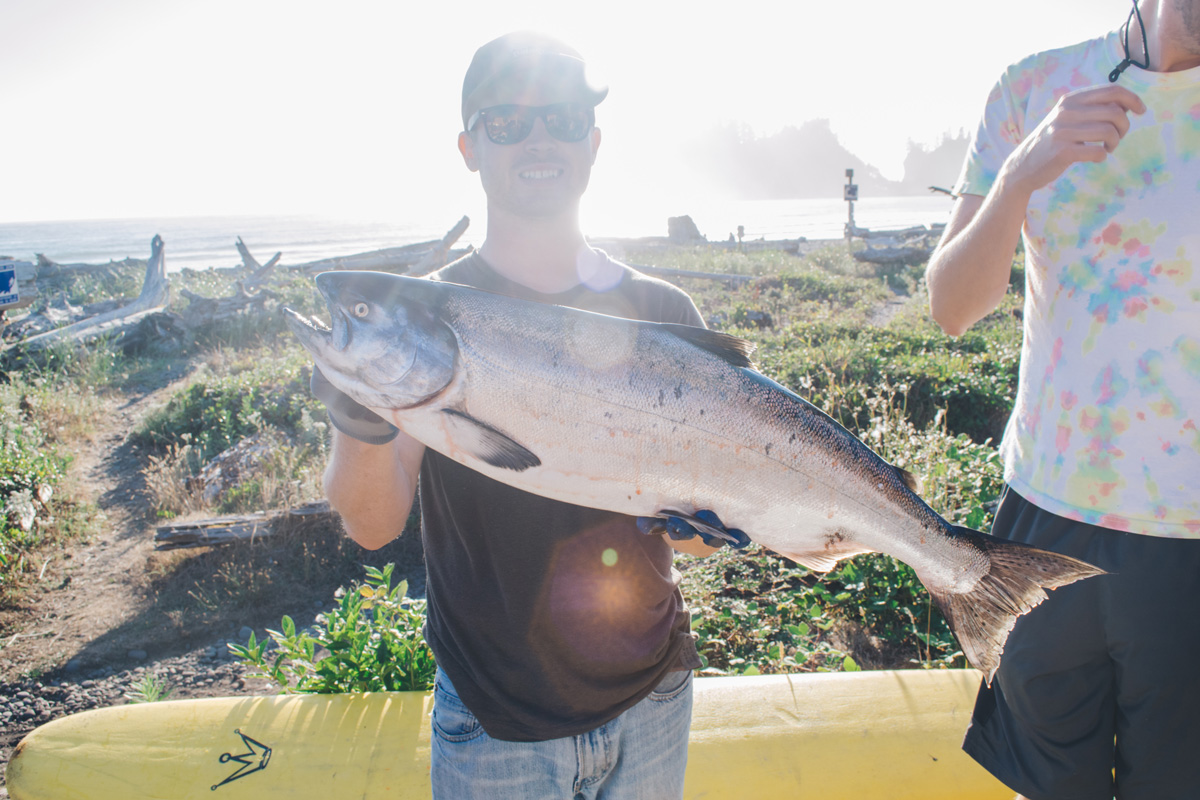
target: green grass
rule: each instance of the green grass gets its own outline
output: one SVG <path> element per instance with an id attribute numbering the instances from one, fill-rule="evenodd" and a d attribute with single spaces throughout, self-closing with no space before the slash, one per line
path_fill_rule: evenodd
<path id="1" fill-rule="evenodd" d="M 320 412 L 321 406 L 308 392 L 306 368 L 311 361 L 297 348 L 276 356 L 269 348 L 256 348 L 249 352 L 251 357 L 224 364 L 218 369 L 202 369 L 162 407 L 149 414 L 135 434 L 135 440 L 159 453 L 172 445 L 189 445 L 197 462 L 204 462 L 251 434 L 271 428 L 292 432 L 299 428 L 306 413 L 311 416 Z"/>

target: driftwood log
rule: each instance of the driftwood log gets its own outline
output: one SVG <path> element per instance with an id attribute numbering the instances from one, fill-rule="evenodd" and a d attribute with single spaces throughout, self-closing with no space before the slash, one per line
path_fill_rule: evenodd
<path id="1" fill-rule="evenodd" d="M 426 270 L 429 263 L 439 261 L 430 271 L 451 260 L 467 253 L 467 249 L 453 250 L 449 247 L 459 238 L 469 225 L 469 219 L 465 216 L 440 240 L 418 243 L 345 256 L 322 259 L 293 266 L 290 268 L 310 274 L 334 270 L 368 270 L 394 272 L 400 274 L 408 274 L 409 270 L 420 265 Z"/>
<path id="2" fill-rule="evenodd" d="M 447 233 L 440 242 L 436 243 L 418 262 L 408 269 L 406 274 L 410 276 L 422 276 L 435 271 L 449 262 L 453 244 L 464 234 L 469 225 L 469 218 L 464 215 Z"/>
<path id="3" fill-rule="evenodd" d="M 296 530 L 298 526 L 308 524 L 331 524 L 338 516 L 330 509 L 327 501 L 315 501 L 284 510 L 256 512 L 248 515 L 226 516 L 195 521 L 169 524 L 157 527 L 154 539 L 156 550 L 165 550 L 212 546 L 262 538 Z"/>
<path id="4" fill-rule="evenodd" d="M 700 272 L 669 268 L 631 264 L 630 266 L 642 273 L 665 278 L 688 278 L 724 281 L 729 283 L 738 284 L 755 279 L 755 276 L 725 273 L 714 273 Z"/>
<path id="5" fill-rule="evenodd" d="M 263 311 L 267 300 L 276 298 L 277 294 L 265 288 L 253 293 L 249 292 L 242 281 L 236 281 L 236 292 L 228 298 L 210 298 L 199 295 L 187 289 L 181 291 L 182 296 L 188 300 L 189 304 L 183 312 L 184 324 L 193 328 L 227 321 L 249 310 Z"/>
<path id="6" fill-rule="evenodd" d="M 247 275 L 244 281 L 245 290 L 252 291 L 266 283 L 272 276 L 274 268 L 281 258 L 282 253 L 278 252 L 264 265 L 259 264 L 239 236 L 236 241 L 236 247 L 243 260 L 243 265 Z"/>
<path id="7" fill-rule="evenodd" d="M 854 260 L 879 265 L 905 265 L 914 266 L 927 262 L 945 229 L 945 224 L 936 224 L 929 227 L 918 226 L 897 230 L 875 231 L 854 227 L 850 231 L 854 237 L 862 239 L 868 246 L 864 249 L 852 253 Z"/>
<path id="8" fill-rule="evenodd" d="M 156 234 L 151 243 L 152 253 L 146 267 L 146 273 L 141 293 L 134 301 L 126 305 L 79 321 L 72 324 L 23 339 L 20 344 L 25 348 L 38 350 L 61 342 L 84 344 L 103 337 L 117 337 L 136 326 L 143 317 L 162 310 L 168 305 L 170 293 L 165 270 L 165 260 L 163 240 Z"/>

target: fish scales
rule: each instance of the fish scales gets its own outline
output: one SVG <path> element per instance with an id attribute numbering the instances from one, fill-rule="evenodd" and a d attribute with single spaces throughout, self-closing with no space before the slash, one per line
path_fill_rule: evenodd
<path id="1" fill-rule="evenodd" d="M 870 551 L 886 552 L 912 566 L 947 618 L 969 660 L 991 680 L 1014 618 L 1044 600 L 1046 590 L 1103 572 L 1082 562 L 949 524 L 914 492 L 915 479 L 888 463 L 819 409 L 750 367 L 747 344 L 723 334 L 682 326 L 640 322 L 510 298 L 452 284 L 376 273 L 337 272 L 316 278 L 332 314 L 331 330 L 289 311 L 290 325 L 333 384 L 431 448 L 514 487 L 562 501 L 636 516 L 691 515 L 706 508 L 762 545 L 820 571 L 831 569 L 839 558 Z"/>
<path id="2" fill-rule="evenodd" d="M 489 316 L 476 297 L 446 307 L 460 340 L 466 403 L 475 417 L 500 426 L 517 440 L 568 444 L 567 453 L 549 447 L 538 451 L 544 465 L 507 481 L 562 500 L 646 517 L 668 508 L 690 513 L 706 508 L 715 510 L 727 525 L 752 532 L 756 541 L 787 555 L 865 552 L 869 550 L 910 550 L 894 539 L 887 543 L 873 534 L 903 526 L 917 542 L 926 533 L 952 530 L 905 486 L 893 469 L 815 407 L 708 352 L 689 345 L 661 329 L 600 316 L 547 315 L 554 324 L 523 330 L 512 319 Z M 968 581 L 977 580 L 985 559 L 975 553 Z M 502 350 L 493 346 L 497 332 L 515 342 Z M 946 558 L 943 570 L 950 573 L 961 559 Z M 871 502 L 883 491 L 887 502 Z"/>

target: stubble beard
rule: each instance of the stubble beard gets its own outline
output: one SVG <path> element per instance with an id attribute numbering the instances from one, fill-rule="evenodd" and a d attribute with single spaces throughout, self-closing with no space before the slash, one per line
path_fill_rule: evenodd
<path id="1" fill-rule="evenodd" d="M 1180 33 L 1181 43 L 1187 51 L 1194 55 L 1200 56 L 1200 0 L 1174 0 L 1174 6 L 1180 17 L 1183 27 Z"/>
<path id="2" fill-rule="evenodd" d="M 565 174 L 556 180 L 564 181 L 565 185 L 546 186 L 526 185 L 518 178 L 515 185 L 502 187 L 484 187 L 490 202 L 512 216 L 532 220 L 548 220 L 561 217 L 577 219 L 581 199 L 591 174 L 571 173 L 564 165 Z"/>

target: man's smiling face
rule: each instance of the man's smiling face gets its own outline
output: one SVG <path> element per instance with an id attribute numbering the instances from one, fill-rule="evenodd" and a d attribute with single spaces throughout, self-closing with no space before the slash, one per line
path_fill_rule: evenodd
<path id="1" fill-rule="evenodd" d="M 580 142 L 564 142 L 550 135 L 542 118 L 534 119 L 532 130 L 524 140 L 511 144 L 497 144 L 491 141 L 480 122 L 472 131 L 460 135 L 459 146 L 468 168 L 479 172 L 490 209 L 501 210 L 520 217 L 548 217 L 575 209 L 588 184 L 600 141 L 600 130 L 594 126 Z M 538 107 L 569 100 L 537 89 L 503 99 L 505 104 Z"/>

